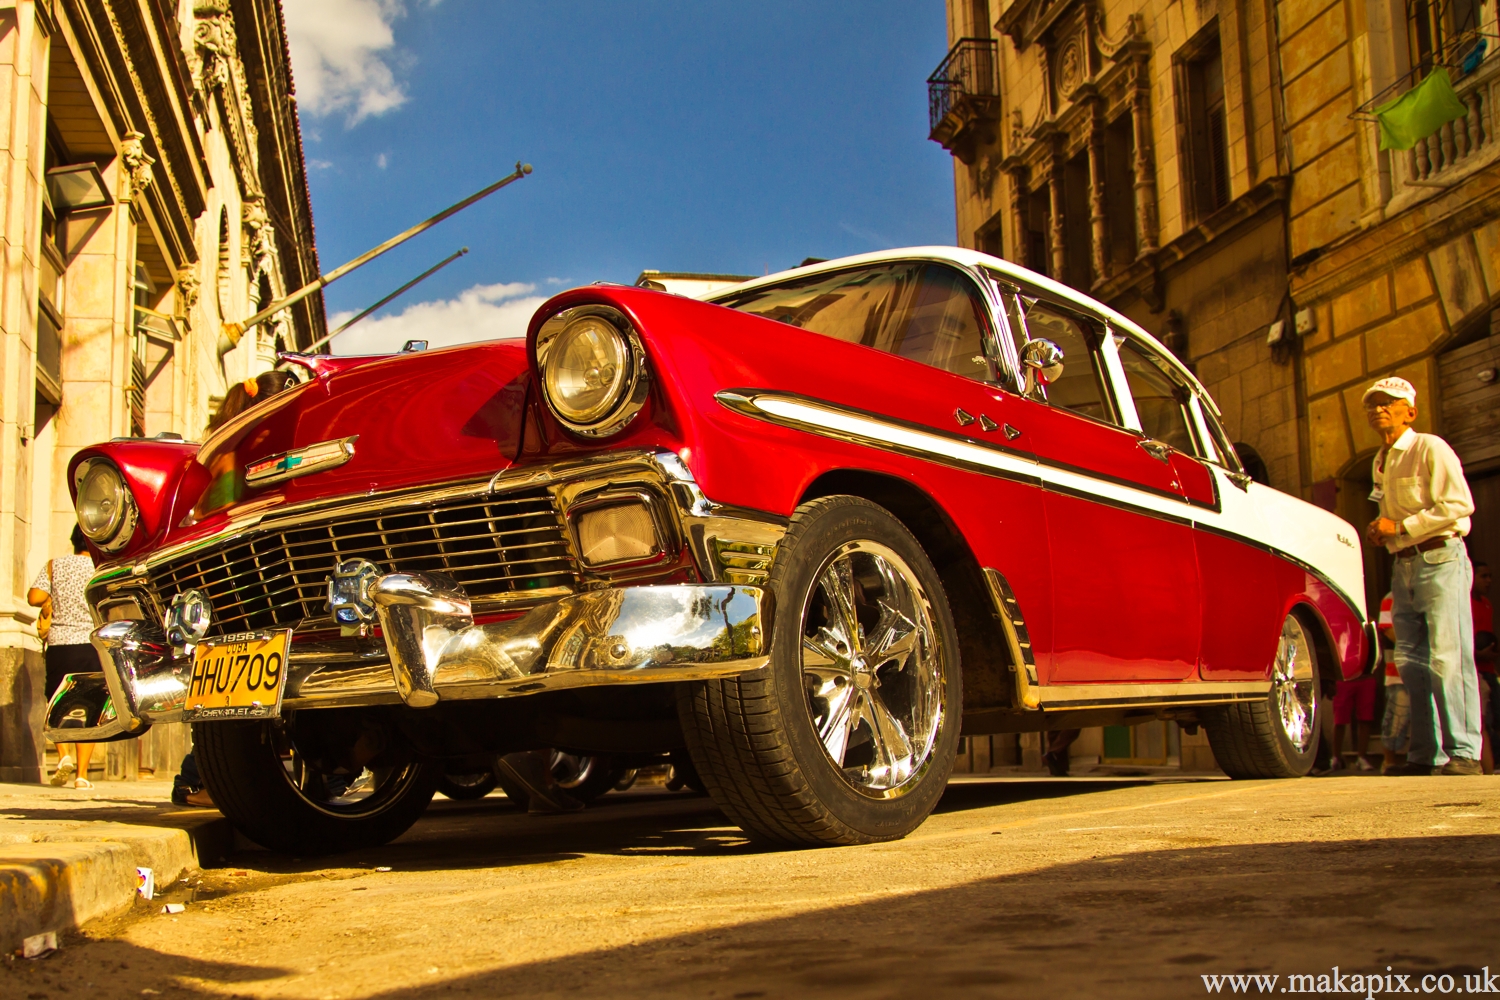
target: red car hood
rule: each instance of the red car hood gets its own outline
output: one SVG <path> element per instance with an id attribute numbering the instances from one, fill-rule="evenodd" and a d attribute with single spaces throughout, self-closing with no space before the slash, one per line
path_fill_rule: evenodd
<path id="1" fill-rule="evenodd" d="M 525 342 L 517 339 L 400 355 L 329 371 L 251 409 L 215 432 L 202 446 L 177 495 L 169 533 L 175 541 L 210 532 L 240 509 L 278 499 L 290 503 L 491 475 L 512 465 L 520 444 L 529 374 Z M 344 464 L 261 488 L 244 485 L 246 465 L 320 443 L 353 438 L 353 456 Z"/>

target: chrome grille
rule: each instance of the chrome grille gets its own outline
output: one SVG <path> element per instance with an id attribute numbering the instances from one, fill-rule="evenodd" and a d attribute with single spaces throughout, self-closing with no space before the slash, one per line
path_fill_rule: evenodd
<path id="1" fill-rule="evenodd" d="M 365 558 L 387 572 L 441 572 L 452 576 L 476 600 L 574 584 L 573 564 L 567 548 L 563 524 L 545 490 L 492 496 L 469 497 L 340 518 L 336 513 L 325 520 L 247 534 L 207 550 L 198 550 L 151 569 L 149 580 L 163 606 L 180 590 L 198 589 L 212 601 L 214 634 L 297 625 L 303 621 L 326 619 L 327 579 L 338 560 Z"/>

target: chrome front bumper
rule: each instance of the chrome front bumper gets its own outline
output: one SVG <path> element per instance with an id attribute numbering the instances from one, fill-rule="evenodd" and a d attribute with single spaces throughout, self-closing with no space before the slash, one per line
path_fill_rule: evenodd
<path id="1" fill-rule="evenodd" d="M 590 591 L 545 603 L 513 620 L 475 625 L 465 591 L 442 576 L 394 573 L 379 577 L 371 587 L 384 637 L 384 657 L 376 639 L 368 652 L 299 667 L 295 645 L 282 709 L 384 704 L 425 708 L 446 700 L 502 698 L 566 688 L 703 679 L 739 675 L 762 668 L 768 660 L 772 608 L 768 590 L 736 584 L 620 587 Z M 172 650 L 156 623 L 114 620 L 99 627 L 91 639 L 102 660 L 103 676 L 71 675 L 50 704 L 45 737 L 55 742 L 97 742 L 139 735 L 154 723 L 179 722 L 192 671 L 192 654 Z M 79 726 L 83 715 L 95 721 Z"/>

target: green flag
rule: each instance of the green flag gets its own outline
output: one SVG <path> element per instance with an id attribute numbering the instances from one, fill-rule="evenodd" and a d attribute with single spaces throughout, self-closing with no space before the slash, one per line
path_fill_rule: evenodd
<path id="1" fill-rule="evenodd" d="M 1453 88 L 1447 69 L 1439 67 L 1435 69 L 1415 87 L 1389 102 L 1374 109 L 1380 128 L 1379 149 L 1409 150 L 1416 142 L 1437 132 L 1444 124 L 1467 115 L 1469 109 L 1458 97 Z"/>

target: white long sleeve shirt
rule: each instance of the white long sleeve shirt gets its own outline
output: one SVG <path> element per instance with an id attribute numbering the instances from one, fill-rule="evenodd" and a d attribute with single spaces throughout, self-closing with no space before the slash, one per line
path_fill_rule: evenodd
<path id="1" fill-rule="evenodd" d="M 1386 543 L 1389 551 L 1394 552 L 1442 534 L 1468 535 L 1470 528 L 1470 516 L 1475 509 L 1471 492 L 1464 476 L 1461 461 L 1448 443 L 1436 435 L 1415 432 L 1408 427 L 1394 443 L 1378 452 L 1374 460 L 1372 499 L 1377 500 L 1381 515 L 1400 524 L 1403 533 Z"/>

